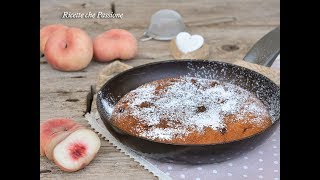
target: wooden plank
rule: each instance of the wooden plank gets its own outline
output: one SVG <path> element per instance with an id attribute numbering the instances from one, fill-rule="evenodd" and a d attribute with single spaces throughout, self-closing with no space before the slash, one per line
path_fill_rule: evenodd
<path id="1" fill-rule="evenodd" d="M 270 31 L 273 27 L 264 26 L 260 27 L 241 27 L 225 28 L 221 27 L 217 28 L 195 27 L 190 32 L 193 34 L 201 34 L 204 38 L 206 42 L 210 47 L 210 55 L 209 59 L 220 60 L 227 62 L 233 62 L 238 59 L 242 59 L 252 46 L 257 41 L 264 35 Z M 100 63 L 93 61 L 88 67 L 82 71 L 78 72 L 62 72 L 54 70 L 47 64 L 40 64 L 40 83 L 41 93 L 65 91 L 71 92 L 84 91 L 88 91 L 91 85 L 95 83 L 97 74 L 102 68 L 110 63 Z M 133 66 L 141 65 L 147 63 L 173 59 L 169 50 L 169 41 L 161 41 L 149 40 L 151 41 L 139 42 L 139 51 L 137 57 L 133 60 L 121 61 L 127 64 Z M 131 31 L 137 36 L 143 32 L 140 30 Z M 45 56 L 40 60 L 45 61 Z"/>
<path id="2" fill-rule="evenodd" d="M 120 0 L 115 2 L 116 10 L 117 13 L 124 13 L 125 18 L 122 19 L 122 21 L 118 20 L 113 23 L 118 24 L 125 24 L 129 27 L 137 28 L 142 27 L 146 28 L 146 24 L 148 24 L 153 13 L 161 9 L 171 9 L 175 10 L 181 14 L 185 21 L 187 26 L 214 26 L 219 24 L 224 25 L 245 26 L 270 25 L 275 25 L 279 24 L 280 16 L 279 0 L 243 0 L 239 1 L 235 0 L 217 0 L 213 1 L 209 0 L 189 1 L 177 0 L 165 0 L 157 2 L 152 1 L 138 0 L 133 2 L 129 0 Z"/>
<path id="3" fill-rule="evenodd" d="M 149 172 L 142 167 L 136 162 L 130 159 L 122 153 L 119 152 L 105 141 L 101 141 L 102 145 L 95 159 L 85 168 L 79 171 L 71 173 L 67 173 L 61 170 L 54 164 L 45 157 L 40 157 L 40 179 L 74 179 L 76 180 L 81 179 L 131 179 L 135 180 L 146 179 L 158 179 Z"/>
<path id="4" fill-rule="evenodd" d="M 40 13 L 41 18 L 40 23 L 40 27 L 50 24 L 59 23 L 71 26 L 78 27 L 85 29 L 90 35 L 94 36 L 106 30 L 113 28 L 121 28 L 129 30 L 134 30 L 138 29 L 143 30 L 147 28 L 152 14 L 161 9 L 172 9 L 177 11 L 181 14 L 188 29 L 189 30 L 195 27 L 220 27 L 245 26 L 249 27 L 262 26 L 275 26 L 280 24 L 280 15 L 279 0 L 271 0 L 267 1 L 263 0 L 245 0 L 241 1 L 229 0 L 217 0 L 213 1 L 207 0 L 193 1 L 169 0 L 165 0 L 157 2 L 153 1 L 138 0 L 133 2 L 129 0 L 114 1 L 116 13 L 123 13 L 123 19 L 61 19 L 63 12 L 85 13 L 92 12 L 100 12 L 111 13 L 111 1 L 98 1 L 92 2 L 87 0 L 79 2 L 73 1 L 66 3 L 60 0 L 48 3 L 47 1 L 43 2 L 42 1 Z"/>
<path id="5" fill-rule="evenodd" d="M 63 117 L 67 118 L 71 118 L 77 120 L 85 125 L 87 124 L 83 116 L 84 112 L 86 109 L 86 98 L 87 92 L 58 92 L 56 93 L 41 93 L 40 96 L 40 121 L 44 121 L 51 118 Z"/>
<path id="6" fill-rule="evenodd" d="M 62 72 L 55 70 L 48 64 L 40 64 L 40 94 L 55 93 L 60 93 L 67 92 L 65 93 L 80 92 L 87 92 L 90 90 L 90 86 L 95 84 L 98 73 L 102 68 L 110 63 L 100 63 L 93 61 L 86 69 L 80 72 Z M 137 60 L 122 61 L 132 66 L 141 65 L 147 63 L 154 62 L 154 59 L 135 59 Z"/>

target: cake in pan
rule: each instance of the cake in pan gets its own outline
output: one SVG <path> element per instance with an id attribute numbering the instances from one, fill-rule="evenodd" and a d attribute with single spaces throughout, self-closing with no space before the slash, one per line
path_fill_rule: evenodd
<path id="1" fill-rule="evenodd" d="M 252 93 L 238 86 L 229 83 L 221 82 L 214 80 L 189 77 L 179 77 L 175 78 L 167 78 L 147 83 L 129 92 L 118 101 L 114 108 L 111 119 L 112 123 L 119 129 L 128 134 L 157 142 L 175 144 L 212 144 L 232 141 L 253 135 L 262 131 L 271 125 L 272 121 L 267 109 L 261 101 Z"/>

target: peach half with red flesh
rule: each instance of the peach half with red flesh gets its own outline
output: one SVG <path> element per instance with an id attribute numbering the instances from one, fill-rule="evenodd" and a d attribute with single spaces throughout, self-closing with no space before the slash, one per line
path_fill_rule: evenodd
<path id="1" fill-rule="evenodd" d="M 45 155 L 48 159 L 52 161 L 63 170 L 71 172 L 76 171 L 83 168 L 93 160 L 100 148 L 100 139 L 96 133 L 75 122 L 74 120 L 61 118 L 55 119 L 50 119 L 41 124 L 40 129 L 40 155 Z"/>

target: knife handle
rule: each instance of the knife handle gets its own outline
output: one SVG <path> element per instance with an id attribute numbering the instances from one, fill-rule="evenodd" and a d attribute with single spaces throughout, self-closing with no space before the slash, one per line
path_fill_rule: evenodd
<path id="1" fill-rule="evenodd" d="M 244 58 L 245 61 L 265 66 L 270 67 L 278 56 L 280 52 L 280 26 L 277 27 L 264 36 L 256 43 L 254 45 L 249 51 Z"/>

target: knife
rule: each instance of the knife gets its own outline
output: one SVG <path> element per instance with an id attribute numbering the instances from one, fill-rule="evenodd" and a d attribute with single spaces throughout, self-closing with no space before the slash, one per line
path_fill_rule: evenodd
<path id="1" fill-rule="evenodd" d="M 270 67 L 278 56 L 280 52 L 280 26 L 278 26 L 260 39 L 250 50 L 246 55 L 244 58 L 244 62 L 245 61 L 265 66 Z"/>

